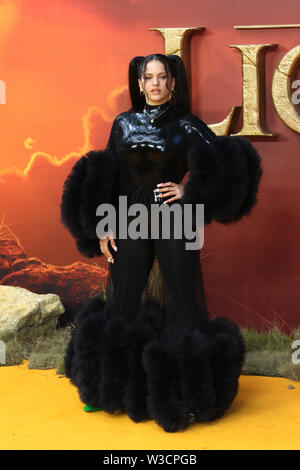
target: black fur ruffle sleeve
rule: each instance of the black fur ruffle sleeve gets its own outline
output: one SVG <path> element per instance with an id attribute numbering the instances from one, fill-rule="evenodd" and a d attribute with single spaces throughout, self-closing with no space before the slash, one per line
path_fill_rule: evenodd
<path id="1" fill-rule="evenodd" d="M 108 145 L 105 150 L 92 150 L 78 160 L 74 165 L 70 173 L 64 182 L 60 208 L 60 215 L 62 224 L 68 229 L 71 235 L 75 238 L 78 251 L 85 256 L 89 258 L 102 255 L 99 245 L 99 240 L 96 233 L 96 228 L 97 224 L 101 219 L 96 214 L 96 210 L 99 204 L 104 203 L 109 203 L 114 204 L 118 191 L 118 175 L 119 167 L 117 157 Z"/>
<path id="2" fill-rule="evenodd" d="M 205 123 L 192 114 L 192 117 L 186 125 L 186 130 L 190 137 L 191 144 L 188 152 L 189 178 L 184 188 L 183 203 L 204 204 L 204 222 L 208 224 L 215 220 L 223 224 L 233 223 L 250 214 L 257 201 L 257 196 L 259 185 L 263 171 L 261 165 L 261 158 L 255 148 L 246 138 L 236 136 L 216 136 Z"/>

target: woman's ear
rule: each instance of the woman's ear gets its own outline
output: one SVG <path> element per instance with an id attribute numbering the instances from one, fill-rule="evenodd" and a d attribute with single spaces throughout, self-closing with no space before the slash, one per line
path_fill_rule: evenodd
<path id="1" fill-rule="evenodd" d="M 173 77 L 171 80 L 171 90 L 174 91 L 175 87 L 175 83 L 176 79 Z"/>
<path id="2" fill-rule="evenodd" d="M 138 81 L 140 92 L 144 90 L 143 89 L 142 82 L 139 78 Z"/>

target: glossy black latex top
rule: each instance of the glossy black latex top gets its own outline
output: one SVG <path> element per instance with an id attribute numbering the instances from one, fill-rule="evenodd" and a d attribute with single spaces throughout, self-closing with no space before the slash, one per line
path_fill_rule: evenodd
<path id="1" fill-rule="evenodd" d="M 114 120 L 107 148 L 113 151 L 118 156 L 120 165 L 120 186 L 135 185 L 142 185 L 153 189 L 158 183 L 171 181 L 179 184 L 188 170 L 187 151 L 195 138 L 208 143 L 212 142 L 217 137 L 203 121 L 196 116 L 171 105 L 167 102 L 161 105 L 148 105 L 127 111 L 120 114 Z"/>

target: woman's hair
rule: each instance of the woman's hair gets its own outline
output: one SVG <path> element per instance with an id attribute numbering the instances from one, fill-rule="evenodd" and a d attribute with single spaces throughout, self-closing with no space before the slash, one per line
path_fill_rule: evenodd
<path id="1" fill-rule="evenodd" d="M 175 55 L 151 54 L 145 57 L 141 56 L 137 56 L 130 60 L 128 77 L 129 79 L 129 89 L 133 109 L 134 108 L 145 105 L 145 96 L 140 94 L 140 91 L 138 83 L 138 79 L 142 78 L 146 69 L 147 63 L 154 60 L 160 61 L 164 66 L 167 77 L 167 84 L 170 84 L 170 78 L 175 77 L 175 87 L 174 92 L 175 106 L 180 108 L 190 113 L 190 96 L 187 75 L 184 63 L 180 56 Z"/>

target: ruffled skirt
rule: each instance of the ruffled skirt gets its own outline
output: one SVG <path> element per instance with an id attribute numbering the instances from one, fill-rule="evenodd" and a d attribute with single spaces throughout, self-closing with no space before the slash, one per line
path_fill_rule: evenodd
<path id="1" fill-rule="evenodd" d="M 175 239 L 173 229 L 169 239 L 115 239 L 118 251 L 110 250 L 115 260 L 110 266 L 106 292 L 88 300 L 77 314 L 75 326 L 65 356 L 65 373 L 77 388 L 81 401 L 92 406 L 101 406 L 106 412 L 114 414 L 125 413 L 136 423 L 147 420 L 153 420 L 167 432 L 174 432 L 185 429 L 192 423 L 211 421 L 221 417 L 233 402 L 238 390 L 238 382 L 244 362 L 245 348 L 243 339 L 237 324 L 225 318 L 209 318 L 204 291 L 199 250 L 185 250 L 184 238 Z M 161 281 L 160 297 L 155 297 L 150 290 L 151 269 L 156 264 Z"/>

